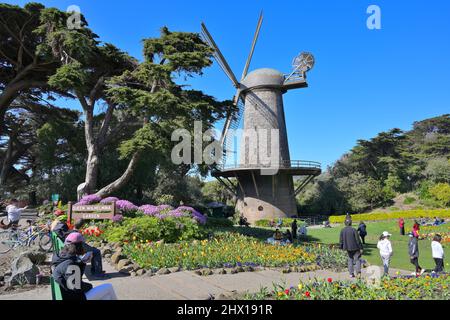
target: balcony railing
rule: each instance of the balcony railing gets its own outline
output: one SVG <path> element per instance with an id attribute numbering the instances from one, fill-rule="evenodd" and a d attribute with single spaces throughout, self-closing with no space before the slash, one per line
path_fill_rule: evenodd
<path id="1" fill-rule="evenodd" d="M 277 167 L 281 169 L 299 168 L 317 169 L 321 169 L 321 163 L 313 161 L 301 160 L 282 160 L 278 165 L 272 164 L 264 165 L 266 164 L 231 164 L 229 163 L 224 165 L 222 164 L 218 165 L 218 169 L 224 171 L 222 170 L 241 169 L 251 169 L 268 168 L 272 168 Z"/>

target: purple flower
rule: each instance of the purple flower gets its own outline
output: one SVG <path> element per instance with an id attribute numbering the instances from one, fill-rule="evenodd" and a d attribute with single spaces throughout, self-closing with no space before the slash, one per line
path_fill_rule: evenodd
<path id="1" fill-rule="evenodd" d="M 98 203 L 102 200 L 101 197 L 98 196 L 94 194 L 92 195 L 86 195 L 82 197 L 78 203 L 75 204 L 77 205 L 86 205 Z"/>
<path id="2" fill-rule="evenodd" d="M 126 200 L 120 200 L 116 202 L 116 207 L 123 212 L 127 212 L 134 211 L 138 209 L 138 207 L 131 202 Z"/>
<path id="3" fill-rule="evenodd" d="M 159 205 L 158 208 L 160 211 L 172 209 L 172 206 L 168 205 Z"/>
<path id="4" fill-rule="evenodd" d="M 112 220 L 114 223 L 118 223 L 122 221 L 123 219 L 123 215 L 119 214 L 114 216 L 113 216 Z"/>
<path id="5" fill-rule="evenodd" d="M 108 197 L 100 201 L 101 204 L 109 204 L 119 201 L 119 199 L 115 197 Z"/>
<path id="6" fill-rule="evenodd" d="M 160 212 L 160 211 L 158 207 L 153 205 L 147 204 L 148 205 L 144 205 L 140 207 L 139 206 L 139 210 L 143 212 L 145 215 L 154 216 Z"/>
<path id="7" fill-rule="evenodd" d="M 193 208 L 192 207 L 184 206 L 181 206 L 176 209 L 177 210 L 172 210 L 178 212 L 183 212 L 189 214 L 196 222 L 204 225 L 205 224 L 206 224 L 207 219 L 205 215 L 202 214 Z"/>

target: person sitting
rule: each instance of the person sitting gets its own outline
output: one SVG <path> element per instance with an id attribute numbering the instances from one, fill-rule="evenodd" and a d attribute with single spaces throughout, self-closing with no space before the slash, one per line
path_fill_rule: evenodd
<path id="1" fill-rule="evenodd" d="M 242 215 L 241 215 L 239 219 L 239 224 L 240 226 L 244 226 L 249 227 L 250 225 L 247 219 L 247 218 Z"/>
<path id="2" fill-rule="evenodd" d="M 21 217 L 22 211 L 26 209 L 28 207 L 20 208 L 19 207 L 19 201 L 16 199 L 11 199 L 8 206 L 6 207 L 7 215 L 7 224 L 5 224 L 2 219 L 2 221 L 0 221 L 0 228 L 3 229 L 8 229 L 12 227 L 17 227 L 19 223 Z"/>
<path id="3" fill-rule="evenodd" d="M 86 253 L 83 245 L 85 242 L 84 238 L 79 232 L 74 232 L 69 234 L 66 238 L 64 245 L 59 254 L 54 254 L 52 260 L 52 275 L 55 281 L 60 287 L 63 300 L 118 300 L 111 284 L 104 284 L 93 288 L 92 284 L 81 281 L 85 270 L 86 262 L 89 258 L 89 254 L 82 258 L 81 257 Z"/>
<path id="4" fill-rule="evenodd" d="M 306 224 L 303 224 L 300 229 L 299 232 L 299 236 L 304 237 L 308 236 L 307 235 L 307 229 Z"/>
<path id="5" fill-rule="evenodd" d="M 85 252 L 92 252 L 91 267 L 91 273 L 94 277 L 101 278 L 105 278 L 105 271 L 103 270 L 102 259 L 101 251 L 95 247 L 91 246 L 85 242 L 83 242 L 83 248 Z M 64 238 L 64 242 L 70 234 L 80 232 L 80 229 L 86 224 L 86 220 L 78 220 L 74 225 L 73 230 L 69 230 L 65 233 Z"/>
<path id="6" fill-rule="evenodd" d="M 287 243 L 293 243 L 293 237 L 291 231 L 288 229 L 284 235 L 284 242 Z"/>

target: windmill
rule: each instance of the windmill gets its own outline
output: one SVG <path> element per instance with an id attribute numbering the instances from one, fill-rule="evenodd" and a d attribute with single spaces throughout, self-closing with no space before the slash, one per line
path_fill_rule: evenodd
<path id="1" fill-rule="evenodd" d="M 262 219 L 269 219 L 297 216 L 295 197 L 313 178 L 321 173 L 320 163 L 311 161 L 291 160 L 288 145 L 283 102 L 283 96 L 288 90 L 307 87 L 306 74 L 314 67 L 314 58 L 312 54 L 304 52 L 293 59 L 293 71 L 287 75 L 274 69 L 266 68 L 258 69 L 248 72 L 264 17 L 261 11 L 251 48 L 239 82 L 230 67 L 204 23 L 201 23 L 202 35 L 203 39 L 214 51 L 214 58 L 227 76 L 236 90 L 233 100 L 234 108 L 228 113 L 220 139 L 223 150 L 223 159 L 217 170 L 212 172 L 213 176 L 237 197 L 236 209 L 247 218 L 250 223 Z M 277 164 L 277 171 L 272 174 L 263 174 L 263 170 L 267 165 L 255 154 L 260 155 L 260 143 L 249 143 L 246 139 L 245 132 L 262 129 L 269 130 L 277 129 L 278 134 L 276 144 L 279 157 Z M 230 152 L 237 152 L 232 149 L 234 134 L 234 130 L 239 128 L 242 118 L 244 135 L 241 139 L 239 157 L 239 163 L 225 163 Z M 294 189 L 293 176 L 300 178 L 298 186 Z M 257 141 L 262 139 L 261 132 L 257 131 Z M 229 179 L 236 178 L 237 184 Z"/>

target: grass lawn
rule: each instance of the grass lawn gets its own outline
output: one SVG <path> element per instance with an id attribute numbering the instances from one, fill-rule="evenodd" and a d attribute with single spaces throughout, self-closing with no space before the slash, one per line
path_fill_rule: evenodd
<path id="1" fill-rule="evenodd" d="M 394 253 L 391 262 L 391 267 L 396 268 L 413 271 L 415 267 L 409 262 L 408 247 L 409 236 L 400 236 L 397 220 L 374 222 L 366 222 L 367 228 L 366 244 L 364 248 L 363 258 L 375 265 L 382 265 L 378 250 L 376 246 L 379 236 L 383 231 L 387 231 L 392 234 L 391 240 Z M 308 228 L 308 241 L 313 242 L 329 244 L 338 244 L 340 231 L 344 226 L 339 227 L 314 229 Z M 435 265 L 431 252 L 431 240 L 426 239 L 424 240 L 419 240 L 419 262 L 422 268 L 428 269 L 433 269 Z M 443 244 L 445 253 L 444 263 L 446 271 L 450 270 L 449 266 L 450 250 L 449 245 Z M 405 220 L 405 229 L 407 234 L 412 228 L 413 220 Z M 449 224 L 447 224 L 439 228 L 439 231 L 446 229 L 448 233 Z M 420 233 L 428 233 L 433 231 L 425 230 Z M 357 227 L 358 222 L 355 221 L 353 227 Z"/>

